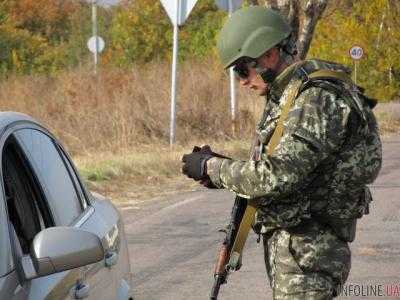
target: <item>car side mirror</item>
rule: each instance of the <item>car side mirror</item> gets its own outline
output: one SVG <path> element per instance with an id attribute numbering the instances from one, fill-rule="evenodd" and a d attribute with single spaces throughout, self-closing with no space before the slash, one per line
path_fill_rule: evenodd
<path id="1" fill-rule="evenodd" d="M 36 235 L 32 243 L 30 255 L 26 255 L 21 257 L 20 265 L 22 269 L 25 279 L 31 279 L 71 269 L 83 266 L 100 261 L 104 258 L 104 250 L 99 237 L 93 233 L 71 227 L 52 227 L 43 230 Z"/>

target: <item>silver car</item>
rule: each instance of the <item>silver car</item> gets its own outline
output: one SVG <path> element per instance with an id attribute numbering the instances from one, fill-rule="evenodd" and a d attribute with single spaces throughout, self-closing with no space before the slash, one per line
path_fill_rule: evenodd
<path id="1" fill-rule="evenodd" d="M 92 299 L 101 300 L 114 299 L 123 300 L 132 299 L 130 264 L 123 226 L 120 215 L 111 202 L 101 196 L 90 193 L 85 187 L 70 158 L 61 145 L 49 131 L 27 115 L 10 112 L 1 112 L 0 117 L 1 180 L 0 219 L 0 299 Z"/>

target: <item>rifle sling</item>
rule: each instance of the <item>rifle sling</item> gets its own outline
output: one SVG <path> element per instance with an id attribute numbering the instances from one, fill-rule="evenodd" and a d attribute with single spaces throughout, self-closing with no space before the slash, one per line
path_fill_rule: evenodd
<path id="1" fill-rule="evenodd" d="M 230 259 L 228 263 L 228 268 L 234 270 L 235 270 L 240 262 L 240 257 L 252 224 L 254 223 L 255 215 L 258 205 L 256 201 L 249 198 L 245 212 L 242 219 L 233 245 L 230 254 Z M 278 120 L 276 128 L 268 144 L 267 154 L 271 156 L 274 152 L 280 141 L 283 134 L 284 124 L 290 111 L 294 104 L 294 101 L 303 84 L 303 80 L 300 78 L 293 83 L 291 90 L 288 91 L 287 99 L 282 109 L 281 115 Z M 318 70 L 308 75 L 308 79 L 327 79 L 345 82 L 351 84 L 351 79 L 344 72 L 328 70 Z"/>

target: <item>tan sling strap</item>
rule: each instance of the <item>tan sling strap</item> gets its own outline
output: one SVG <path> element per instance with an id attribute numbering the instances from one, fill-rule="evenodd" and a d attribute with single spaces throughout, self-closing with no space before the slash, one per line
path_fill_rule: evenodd
<path id="1" fill-rule="evenodd" d="M 252 199 L 249 198 L 246 209 L 239 227 L 230 255 L 230 259 L 228 265 L 229 268 L 235 270 L 238 266 L 245 243 L 252 224 L 254 223 L 256 211 L 258 207 L 258 203 Z M 290 111 L 294 104 L 294 101 L 301 87 L 304 83 L 302 79 L 296 79 L 292 85 L 292 88 L 288 91 L 287 100 L 282 109 L 281 115 L 277 123 L 276 127 L 268 145 L 268 149 L 267 153 L 270 157 L 274 152 L 280 141 L 283 135 L 284 123 Z M 343 81 L 352 85 L 351 79 L 344 72 L 328 70 L 319 70 L 307 75 L 309 79 L 331 79 Z"/>
<path id="2" fill-rule="evenodd" d="M 303 82 L 300 78 L 293 83 L 293 87 L 292 89 L 288 91 L 287 100 L 282 109 L 281 115 L 279 119 L 278 120 L 276 127 L 268 145 L 268 150 L 267 152 L 270 157 L 273 153 L 274 153 L 275 149 L 279 143 L 283 134 L 284 125 L 283 127 L 283 125 L 288 116 L 289 112 L 292 107 L 294 103 L 294 101 L 298 93 Z"/>
<path id="3" fill-rule="evenodd" d="M 322 70 L 319 70 L 309 74 L 308 77 L 311 79 L 332 79 L 342 81 L 350 85 L 351 85 L 355 84 L 353 82 L 347 73 L 340 71 L 336 71 L 324 69 L 320 69 Z"/>

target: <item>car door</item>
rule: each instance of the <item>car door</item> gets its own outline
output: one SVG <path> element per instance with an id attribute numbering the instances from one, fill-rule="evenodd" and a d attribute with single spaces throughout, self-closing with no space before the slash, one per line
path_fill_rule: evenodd
<path id="1" fill-rule="evenodd" d="M 97 263 L 82 267 L 78 270 L 74 270 L 77 274 L 78 280 L 73 276 L 59 280 L 48 286 L 48 294 L 46 299 L 64 299 L 59 296 L 67 297 L 66 290 L 73 295 L 79 295 L 83 298 L 92 299 L 116 299 L 115 269 L 111 266 L 118 257 L 119 245 L 119 235 L 117 223 L 118 219 L 116 215 L 99 207 L 95 209 L 90 200 L 90 195 L 85 189 L 67 155 L 57 141 L 45 132 L 35 128 L 18 129 L 13 134 L 21 149 L 28 160 L 43 193 L 56 226 L 74 226 L 94 233 L 101 239 L 106 256 L 104 260 Z M 45 277 L 32 280 L 32 288 L 42 288 L 46 281 Z M 49 277 L 57 278 L 63 276 L 59 274 L 54 274 Z"/>
<path id="2" fill-rule="evenodd" d="M 73 299 L 70 293 L 70 289 L 81 279 L 81 270 L 75 269 L 31 280 L 23 280 L 21 273 L 17 271 L 18 260 L 24 255 L 30 255 L 30 245 L 36 234 L 45 228 L 54 226 L 53 218 L 48 207 L 40 186 L 36 180 L 36 175 L 31 168 L 29 162 L 13 134 L 8 136 L 3 146 L 1 155 L 2 169 L 2 197 L 6 200 L 6 204 L 8 224 L 8 235 L 10 238 L 10 248 L 14 258 L 12 270 L 4 280 L 4 284 L 8 287 L 2 291 L 8 290 L 13 293 L 1 299 L 43 299 L 50 298 L 53 290 L 55 286 L 63 286 L 58 295 L 58 299 Z"/>
<path id="3" fill-rule="evenodd" d="M 117 210 L 112 204 L 110 200 L 98 194 L 94 195 L 87 193 L 90 200 L 88 204 L 94 208 L 94 213 L 90 219 L 81 226 L 87 230 L 96 230 L 97 234 L 104 235 L 103 242 L 103 247 L 105 250 L 105 265 L 108 269 L 110 276 L 108 279 L 111 284 L 111 279 L 116 286 L 112 293 L 112 299 L 123 300 L 132 299 L 132 294 L 131 285 L 132 287 L 128 248 L 121 216 Z M 98 294 L 104 297 L 103 285 L 101 282 L 101 274 L 97 274 L 95 266 L 90 265 L 84 268 L 85 281 L 89 283 L 93 290 L 93 294 Z M 66 165 L 83 194 L 85 194 L 84 188 L 81 184 L 80 180 L 74 167 L 71 160 L 67 156 L 60 144 L 60 153 L 63 157 Z"/>

